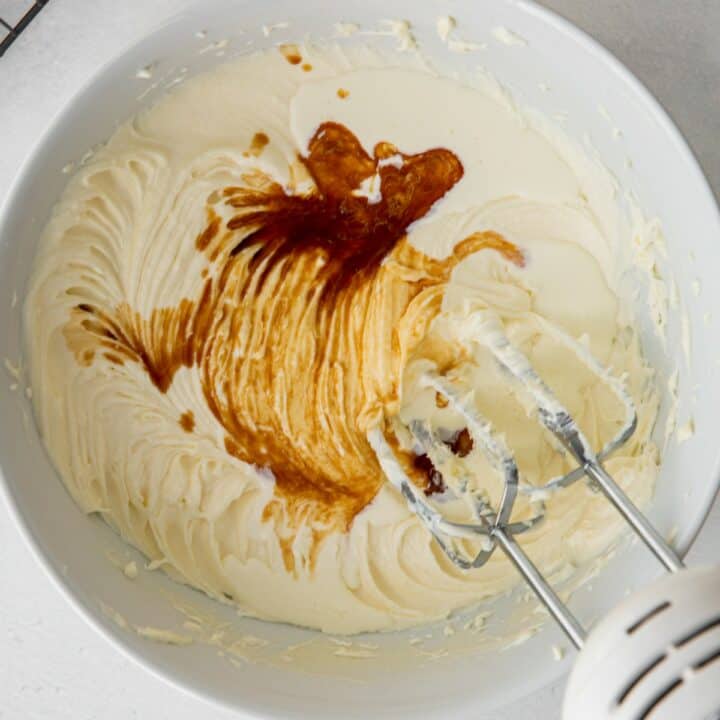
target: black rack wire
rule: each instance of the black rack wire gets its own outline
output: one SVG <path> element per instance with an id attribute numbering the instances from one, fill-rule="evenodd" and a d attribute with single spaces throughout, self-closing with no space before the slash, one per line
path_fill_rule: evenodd
<path id="1" fill-rule="evenodd" d="M 20 35 L 30 24 L 47 3 L 50 0 L 35 0 L 34 2 L 28 0 L 28 7 L 24 15 L 14 24 L 7 21 L 0 13 L 0 35 L 3 39 L 0 42 L 0 57 L 2 57 L 6 51 Z M 3 37 L 5 30 L 8 33 Z M 0 3 L 0 11 L 2 6 Z"/>

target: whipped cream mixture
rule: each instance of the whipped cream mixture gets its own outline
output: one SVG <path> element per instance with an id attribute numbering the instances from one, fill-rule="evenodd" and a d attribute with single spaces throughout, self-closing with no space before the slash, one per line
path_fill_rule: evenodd
<path id="1" fill-rule="evenodd" d="M 641 505 L 651 495 L 658 453 L 649 438 L 657 407 L 651 372 L 643 361 L 631 319 L 615 292 L 629 235 L 607 174 L 561 138 L 550 139 L 496 93 L 438 76 L 413 59 L 382 56 L 370 50 L 285 46 L 241 59 L 189 80 L 120 128 L 70 182 L 42 238 L 26 306 L 26 338 L 36 414 L 46 446 L 73 497 L 86 512 L 98 512 L 130 542 L 174 577 L 258 617 L 344 633 L 394 629 L 430 621 L 514 587 L 519 577 L 500 552 L 481 570 L 465 573 L 454 567 L 382 473 L 366 435 L 379 426 L 389 438 L 400 422 L 430 414 L 474 479 L 496 500 L 500 482 L 450 409 L 418 382 L 419 369 L 434 366 L 468 391 L 515 451 L 524 483 L 539 485 L 570 467 L 492 360 L 469 355 L 462 341 L 466 319 L 478 311 L 491 315 L 528 356 L 598 448 L 623 424 L 623 411 L 606 385 L 546 331 L 552 325 L 583 341 L 600 362 L 625 375 L 640 416 L 635 436 L 606 463 L 613 476 Z M 623 525 L 609 504 L 579 483 L 547 499 L 547 520 L 521 539 L 544 573 L 564 577 L 608 547 Z M 401 451 L 413 481 L 431 497 L 441 498 L 446 485 L 439 469 L 408 447 Z M 533 514 L 528 500 L 519 500 L 517 518 Z"/>

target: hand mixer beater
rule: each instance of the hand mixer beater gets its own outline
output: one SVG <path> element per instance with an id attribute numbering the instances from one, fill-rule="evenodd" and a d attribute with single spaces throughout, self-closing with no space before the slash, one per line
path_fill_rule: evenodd
<path id="1" fill-rule="evenodd" d="M 513 346 L 495 317 L 482 310 L 471 313 L 458 338 L 471 355 L 487 350 L 535 409 L 538 419 L 577 463 L 572 471 L 548 481 L 541 489 L 522 485 L 516 460 L 503 438 L 476 408 L 472 395 L 429 366 L 420 376 L 420 385 L 433 390 L 460 417 L 474 443 L 505 483 L 496 509 L 486 495 L 474 488 L 463 471 L 446 480 L 451 493 L 469 503 L 474 519 L 470 522 L 451 521 L 411 480 L 395 450 L 397 438 L 387 438 L 393 430 L 372 429 L 367 437 L 388 480 L 397 488 L 450 560 L 463 571 L 482 567 L 498 546 L 507 556 L 580 653 L 569 680 L 564 703 L 564 720 L 598 720 L 608 718 L 623 720 L 707 720 L 720 717 L 720 569 L 685 569 L 681 559 L 606 471 L 601 462 L 630 438 L 637 426 L 636 409 L 621 380 L 602 367 L 585 347 L 550 323 L 545 329 L 599 376 L 624 407 L 625 421 L 612 439 L 596 454 L 575 420 L 517 347 Z M 623 602 L 588 634 L 515 540 L 543 520 L 543 501 L 549 492 L 559 491 L 584 477 L 605 496 L 671 574 Z M 415 448 L 428 456 L 436 467 L 447 466 L 451 450 L 427 421 L 415 420 L 400 428 L 409 436 Z M 518 522 L 511 519 L 516 498 L 521 491 L 535 497 L 541 510 L 528 520 Z M 460 541 L 480 540 L 479 551 L 469 554 Z M 453 457 L 454 467 L 462 467 L 462 458 Z"/>

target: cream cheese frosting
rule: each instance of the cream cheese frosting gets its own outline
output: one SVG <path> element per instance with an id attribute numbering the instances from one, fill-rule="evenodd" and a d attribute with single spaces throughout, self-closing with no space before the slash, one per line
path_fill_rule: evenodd
<path id="1" fill-rule="evenodd" d="M 342 633 L 396 629 L 431 621 L 514 587 L 518 575 L 499 553 L 478 572 L 456 569 L 383 476 L 366 438 L 369 430 L 424 416 L 458 437 L 458 419 L 417 382 L 418 370 L 430 361 L 467 389 L 514 450 L 525 484 L 540 485 L 569 466 L 489 357 L 468 356 L 460 339 L 472 313 L 490 313 L 556 392 L 597 448 L 613 435 L 625 417 L 605 384 L 544 330 L 551 324 L 582 340 L 599 361 L 623 375 L 640 414 L 637 432 L 606 464 L 619 483 L 641 505 L 651 495 L 658 458 L 650 434 L 658 407 L 652 373 L 643 359 L 632 318 L 615 291 L 629 235 L 606 173 L 567 143 L 546 134 L 488 90 L 440 76 L 408 58 L 382 56 L 371 50 L 284 46 L 238 60 L 187 81 L 127 123 L 72 178 L 43 234 L 25 307 L 26 341 L 36 415 L 45 444 L 67 487 L 84 511 L 101 513 L 125 538 L 176 578 L 258 617 Z M 619 533 L 623 523 L 605 501 L 580 483 L 547 499 L 547 520 L 522 538 L 524 547 L 547 575 L 566 574 L 599 555 Z M 466 467 L 493 499 L 502 487 L 479 451 L 464 448 Z M 439 478 L 418 466 L 412 478 L 431 495 Z M 518 503 L 518 518 L 532 511 L 527 500 Z"/>

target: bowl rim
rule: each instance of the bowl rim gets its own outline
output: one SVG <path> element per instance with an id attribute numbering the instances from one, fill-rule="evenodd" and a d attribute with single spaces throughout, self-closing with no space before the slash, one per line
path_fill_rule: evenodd
<path id="1" fill-rule="evenodd" d="M 187 684 L 165 665 L 148 658 L 100 620 L 97 612 L 81 598 L 71 584 L 51 562 L 31 530 L 30 525 L 5 476 L 0 457 L 0 496 L 32 556 L 59 593 L 76 613 L 104 640 L 134 664 L 168 685 L 215 707 L 242 716 L 264 720 L 283 717 L 277 712 L 249 699 L 242 708 L 195 685 Z M 668 142 L 675 146 L 693 180 L 708 202 L 710 224 L 714 224 L 720 238 L 720 207 L 709 182 L 693 150 L 662 104 L 638 78 L 608 49 L 588 33 L 555 11 L 540 5 L 534 0 L 512 0 L 512 4 L 525 13 L 538 19 L 557 32 L 576 40 L 638 98 L 642 106 L 657 122 Z M 124 56 L 159 32 L 179 22 L 190 13 L 198 11 L 203 4 L 196 2 L 156 23 L 140 36 L 129 42 L 99 66 L 77 89 L 58 111 L 48 118 L 44 128 L 21 163 L 0 206 L 0 230 L 6 223 L 10 209 L 16 204 L 21 188 L 51 137 L 55 127 L 81 97 L 91 92 L 98 79 Z M 681 557 L 685 556 L 697 537 L 720 494 L 720 456 L 713 471 L 714 482 L 708 485 L 708 491 L 703 510 L 691 525 L 685 527 L 683 540 L 677 549 Z M 529 697 L 546 686 L 541 685 L 521 697 Z"/>

